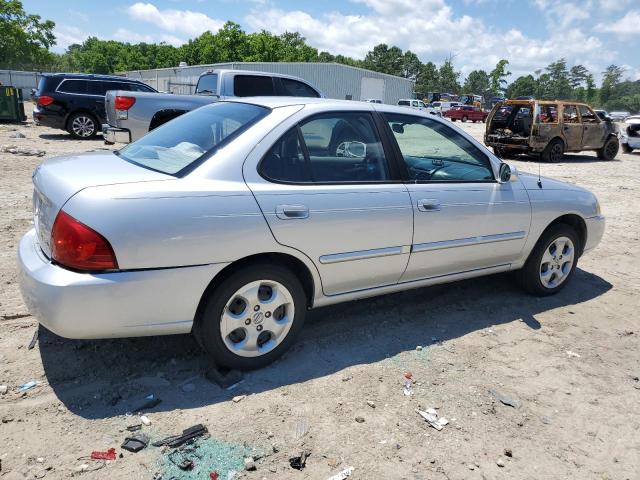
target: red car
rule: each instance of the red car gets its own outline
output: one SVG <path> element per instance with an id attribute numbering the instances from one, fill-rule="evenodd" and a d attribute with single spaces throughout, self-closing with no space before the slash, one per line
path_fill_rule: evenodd
<path id="1" fill-rule="evenodd" d="M 485 122 L 488 115 L 488 113 L 479 108 L 465 105 L 453 107 L 446 112 L 445 112 L 444 116 L 449 118 L 453 121 L 460 120 L 463 122 L 470 120 L 475 123 L 476 121 L 480 121 Z"/>

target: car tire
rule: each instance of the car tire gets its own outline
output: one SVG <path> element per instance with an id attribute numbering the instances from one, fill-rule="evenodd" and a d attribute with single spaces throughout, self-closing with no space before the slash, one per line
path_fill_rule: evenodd
<path id="1" fill-rule="evenodd" d="M 563 157 L 564 153 L 564 143 L 561 139 L 557 138 L 549 142 L 545 148 L 541 155 L 541 159 L 545 162 L 550 163 L 555 163 L 561 161 Z"/>
<path id="2" fill-rule="evenodd" d="M 617 136 L 610 136 L 606 141 L 602 148 L 597 151 L 597 155 L 599 159 L 605 160 L 609 161 L 614 159 L 618 152 L 620 147 L 620 143 Z"/>
<path id="3" fill-rule="evenodd" d="M 468 118 L 466 115 L 464 116 L 462 116 L 461 121 L 463 122 L 467 122 Z"/>
<path id="4" fill-rule="evenodd" d="M 456 118 L 450 118 L 452 122 L 456 122 Z"/>
<path id="5" fill-rule="evenodd" d="M 98 123 L 94 116 L 85 112 L 78 112 L 71 115 L 67 123 L 67 130 L 74 138 L 82 140 L 92 139 L 96 136 L 98 129 Z"/>
<path id="6" fill-rule="evenodd" d="M 635 150 L 627 144 L 623 143 L 621 146 L 624 153 L 631 153 Z"/>
<path id="7" fill-rule="evenodd" d="M 300 280 L 290 270 L 278 265 L 267 263 L 261 263 L 233 272 L 203 298 L 206 303 L 194 329 L 197 340 L 218 366 L 244 370 L 249 370 L 264 367 L 278 358 L 291 347 L 303 327 L 307 306 L 307 299 Z"/>
<path id="8" fill-rule="evenodd" d="M 578 262 L 580 247 L 579 237 L 575 229 L 570 225 L 559 223 L 548 228 L 542 235 L 536 244 L 524 266 L 518 273 L 520 284 L 527 292 L 537 296 L 546 296 L 556 294 L 568 284 L 573 275 Z"/>

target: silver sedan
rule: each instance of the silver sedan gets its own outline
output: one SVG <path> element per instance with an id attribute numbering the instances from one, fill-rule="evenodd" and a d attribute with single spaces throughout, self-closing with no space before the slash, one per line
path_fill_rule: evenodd
<path id="1" fill-rule="evenodd" d="M 516 271 L 524 290 L 536 295 L 556 294 L 570 282 L 580 256 L 597 245 L 603 235 L 604 221 L 594 194 L 574 185 L 517 172 L 453 124 L 419 111 L 373 103 L 272 97 L 215 103 L 184 114 L 117 152 L 96 152 L 47 160 L 34 172 L 34 228 L 25 235 L 19 246 L 20 284 L 26 305 L 45 327 L 69 338 L 95 338 L 192 333 L 219 365 L 245 369 L 266 365 L 287 350 L 301 331 L 307 309 L 350 300 L 506 271 Z"/>

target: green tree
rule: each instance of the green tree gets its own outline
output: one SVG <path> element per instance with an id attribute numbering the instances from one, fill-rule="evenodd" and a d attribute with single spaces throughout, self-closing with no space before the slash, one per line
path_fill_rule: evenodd
<path id="1" fill-rule="evenodd" d="M 470 72 L 464 83 L 463 91 L 467 93 L 481 95 L 486 95 L 490 90 L 490 81 L 489 76 L 486 71 L 482 70 L 475 70 Z"/>
<path id="2" fill-rule="evenodd" d="M 549 76 L 549 90 L 547 96 L 551 99 L 570 99 L 572 95 L 572 89 L 569 78 L 569 73 L 567 69 L 566 60 L 562 58 L 547 66 L 546 70 Z"/>
<path id="3" fill-rule="evenodd" d="M 53 62 L 54 56 L 47 50 L 56 43 L 53 31 L 55 24 L 49 20 L 43 21 L 39 15 L 26 13 L 20 0 L 0 0 L 0 68 L 19 68 L 23 69 L 36 68 Z"/>
<path id="4" fill-rule="evenodd" d="M 403 53 L 401 49 L 394 46 L 389 48 L 387 44 L 379 44 L 366 54 L 364 61 L 365 68 L 367 68 L 378 72 L 401 76 L 403 72 Z"/>
<path id="5" fill-rule="evenodd" d="M 403 54 L 402 61 L 402 69 L 401 76 L 415 80 L 419 74 L 422 64 L 417 55 L 409 50 L 408 50 Z"/>
<path id="6" fill-rule="evenodd" d="M 624 73 L 624 69 L 615 65 L 609 65 L 603 73 L 602 71 L 603 76 L 602 85 L 600 91 L 600 99 L 603 104 L 608 103 L 612 99 L 615 87 L 621 82 Z"/>
<path id="7" fill-rule="evenodd" d="M 501 59 L 496 65 L 494 69 L 489 73 L 490 85 L 491 92 L 495 95 L 499 95 L 503 94 L 507 85 L 506 77 L 512 74 L 507 69 L 507 65 L 510 63 L 505 59 Z"/>
<path id="8" fill-rule="evenodd" d="M 538 83 L 535 78 L 531 75 L 527 75 L 525 76 L 520 76 L 513 82 L 509 85 L 506 91 L 506 96 L 509 98 L 516 98 L 520 96 L 537 96 Z"/>
<path id="9" fill-rule="evenodd" d="M 442 92 L 451 93 L 455 94 L 460 92 L 461 87 L 458 80 L 460 76 L 460 72 L 456 72 L 453 65 L 452 61 L 449 59 L 444 62 L 441 66 L 439 70 L 439 85 Z"/>
<path id="10" fill-rule="evenodd" d="M 415 91 L 424 95 L 425 93 L 439 91 L 440 79 L 438 70 L 436 66 L 433 62 L 427 62 L 426 64 L 422 64 L 416 79 Z"/>

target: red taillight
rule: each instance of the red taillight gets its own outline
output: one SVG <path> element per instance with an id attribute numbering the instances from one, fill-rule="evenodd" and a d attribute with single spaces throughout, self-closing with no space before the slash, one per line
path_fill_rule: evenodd
<path id="1" fill-rule="evenodd" d="M 104 237 L 98 233 L 61 210 L 57 216 L 52 229 L 52 258 L 62 265 L 74 269 L 92 271 L 118 269 L 117 262 L 112 247 Z"/>
<path id="2" fill-rule="evenodd" d="M 40 106 L 47 106 L 53 103 L 54 102 L 54 98 L 53 97 L 44 95 L 46 96 L 42 96 L 38 97 L 37 104 Z"/>
<path id="3" fill-rule="evenodd" d="M 114 101 L 115 109 L 120 110 L 127 110 L 129 109 L 135 104 L 136 100 L 134 97 L 126 96 L 116 96 Z"/>

